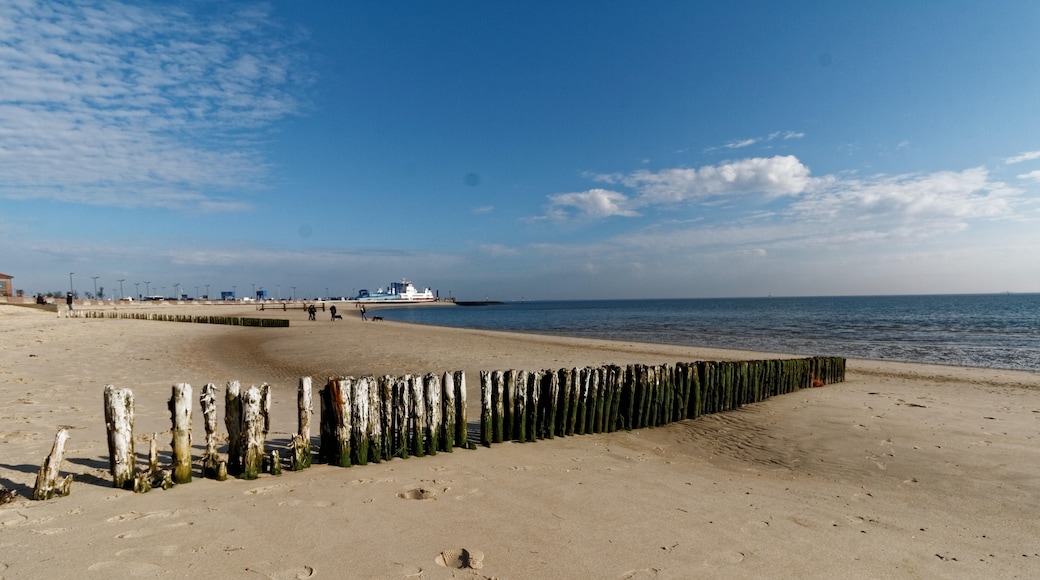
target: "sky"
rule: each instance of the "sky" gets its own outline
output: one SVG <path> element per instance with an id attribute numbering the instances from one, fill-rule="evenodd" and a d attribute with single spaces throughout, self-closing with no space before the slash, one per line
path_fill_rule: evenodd
<path id="1" fill-rule="evenodd" d="M 262 289 L 273 298 L 344 296 L 404 279 L 458 300 L 608 299 L 1021 292 L 1040 292 L 1040 2 L 1026 1 L 726 2 L 501 1 L 357 2 L 87 2 L 8 0 L 0 4 L 0 268 L 24 293 L 104 290 L 104 295 L 249 293 Z"/>

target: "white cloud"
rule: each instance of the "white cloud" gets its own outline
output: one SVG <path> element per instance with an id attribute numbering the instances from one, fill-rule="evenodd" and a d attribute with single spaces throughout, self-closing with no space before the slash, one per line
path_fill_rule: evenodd
<path id="1" fill-rule="evenodd" d="M 571 216 L 572 210 L 582 217 L 603 218 L 617 215 L 629 217 L 639 215 L 629 207 L 631 201 L 623 194 L 613 191 L 602 189 L 592 189 L 582 192 L 556 194 L 549 196 L 550 203 L 547 212 L 548 216 L 555 219 L 563 219 Z"/>
<path id="2" fill-rule="evenodd" d="M 1037 170 L 1023 174 L 1017 175 L 1017 179 L 1027 180 L 1031 180 L 1035 181 L 1040 182 L 1040 170 Z"/>
<path id="3" fill-rule="evenodd" d="M 776 156 L 769 158 L 749 158 L 717 165 L 704 166 L 698 169 L 669 169 L 657 172 L 641 170 L 620 178 L 620 182 L 639 192 L 638 205 L 681 202 L 715 196 L 759 193 L 774 196 L 799 194 L 810 184 L 809 169 L 793 156 Z"/>
<path id="4" fill-rule="evenodd" d="M 295 91 L 308 83 L 289 36 L 272 25 L 265 10 L 246 6 L 231 13 L 201 18 L 172 5 L 156 4 L 143 7 L 112 2 L 90 6 L 28 1 L 0 6 L 0 144 L 0 197 L 48 199 L 100 205 L 238 209 L 249 204 L 226 198 L 263 185 L 269 171 L 259 151 L 258 130 L 302 108 Z"/>
<path id="5" fill-rule="evenodd" d="M 1005 159 L 1004 164 L 1014 164 L 1033 160 L 1040 159 L 1040 151 L 1034 151 L 1030 152 L 1025 152 L 1015 156 Z"/>

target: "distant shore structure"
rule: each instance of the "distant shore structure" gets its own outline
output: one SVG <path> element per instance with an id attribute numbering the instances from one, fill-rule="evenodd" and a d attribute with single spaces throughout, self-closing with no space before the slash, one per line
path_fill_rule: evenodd
<path id="1" fill-rule="evenodd" d="M 350 299 L 353 301 L 365 303 L 402 303 L 435 302 L 437 298 L 429 287 L 420 292 L 417 290 L 413 283 L 404 278 L 400 282 L 392 282 L 386 290 L 380 288 L 374 292 L 370 292 L 366 289 L 359 290 L 358 295 Z"/>

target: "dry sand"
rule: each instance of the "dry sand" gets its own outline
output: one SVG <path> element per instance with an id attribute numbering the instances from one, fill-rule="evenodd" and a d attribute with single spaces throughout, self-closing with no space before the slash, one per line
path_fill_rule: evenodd
<path id="1" fill-rule="evenodd" d="M 1040 576 L 1040 374 L 851 360 L 846 383 L 789 394 L 731 412 L 648 430 L 570 437 L 344 468 L 317 465 L 303 472 L 224 482 L 205 480 L 140 495 L 110 487 L 101 390 L 107 384 L 134 389 L 138 456 L 147 449 L 143 437 L 171 428 L 167 403 L 174 382 L 225 384 L 230 379 L 275 387 L 271 445 L 284 445 L 295 428 L 295 392 L 298 376 L 357 375 L 467 371 L 471 424 L 479 404 L 478 370 L 731 359 L 761 354 L 420 327 L 387 321 L 361 322 L 352 307 L 340 308 L 345 320 L 309 322 L 301 311 L 256 311 L 247 306 L 164 306 L 151 309 L 291 318 L 290 328 L 251 328 L 130 320 L 58 318 L 54 313 L 0 304 L 0 484 L 21 496 L 0 508 L 0 578 L 224 577 L 229 578 L 838 578 L 1032 578 Z M 25 499 L 60 427 L 71 429 L 63 471 L 75 475 L 71 496 L 36 502 Z M 455 569 L 441 563 L 462 548 L 470 551 L 482 568 Z M 194 442 L 197 454 L 203 443 L 202 417 L 195 405 Z"/>

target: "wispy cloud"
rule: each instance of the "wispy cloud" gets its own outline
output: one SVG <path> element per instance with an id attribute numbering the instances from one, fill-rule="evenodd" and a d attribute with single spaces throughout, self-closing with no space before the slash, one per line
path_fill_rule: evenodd
<path id="1" fill-rule="evenodd" d="M 51 199 L 84 204 L 225 210 L 246 207 L 242 192 L 262 186 L 270 171 L 258 147 L 263 131 L 274 121 L 299 111 L 303 105 L 296 91 L 309 82 L 294 48 L 299 39 L 274 25 L 265 9 L 249 5 L 229 11 L 215 10 L 203 17 L 169 4 L 154 4 L 145 7 L 111 2 L 89 5 L 26 1 L 0 5 L 0 145 L 0 197 L 16 199 Z"/>
<path id="2" fill-rule="evenodd" d="M 806 135 L 802 132 L 790 131 L 777 131 L 764 136 L 733 140 L 721 146 L 706 148 L 706 152 L 725 150 L 731 150 L 745 148 L 760 143 L 768 142 L 776 140 L 787 140 L 803 138 Z"/>
<path id="3" fill-rule="evenodd" d="M 1005 159 L 1004 164 L 1014 164 L 1033 160 L 1040 159 L 1040 151 L 1033 151 L 1029 152 L 1024 152 L 1018 155 Z"/>

